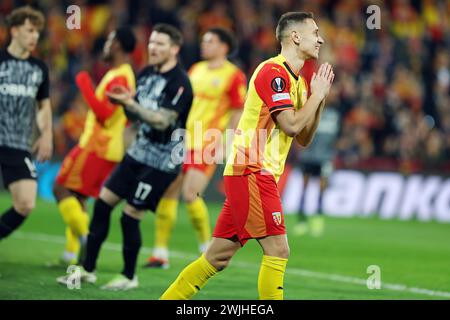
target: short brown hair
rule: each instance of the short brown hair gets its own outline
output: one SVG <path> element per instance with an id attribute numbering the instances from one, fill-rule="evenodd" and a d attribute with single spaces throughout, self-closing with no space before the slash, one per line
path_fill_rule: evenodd
<path id="1" fill-rule="evenodd" d="M 19 26 L 23 25 L 28 18 L 30 22 L 32 24 L 40 31 L 44 28 L 45 20 L 43 13 L 35 9 L 30 6 L 25 6 L 14 9 L 7 17 L 6 20 L 8 28 L 11 29 L 12 27 Z"/>
<path id="2" fill-rule="evenodd" d="M 281 41 L 284 36 L 284 32 L 291 24 L 305 21 L 307 19 L 314 19 L 313 13 L 309 12 L 289 12 L 282 15 L 279 20 L 276 29 L 276 36 L 277 40 L 281 42 Z"/>
<path id="3" fill-rule="evenodd" d="M 181 47 L 183 43 L 183 37 L 180 31 L 175 27 L 171 25 L 163 23 L 159 23 L 154 26 L 152 31 L 155 31 L 161 33 L 167 34 L 170 38 L 172 43 L 177 45 Z"/>
<path id="4" fill-rule="evenodd" d="M 214 27 L 209 29 L 208 29 L 206 33 L 210 33 L 214 34 L 218 37 L 220 42 L 226 44 L 228 47 L 228 54 L 232 54 L 236 48 L 237 44 L 235 39 L 233 35 L 229 30 L 219 27 Z"/>

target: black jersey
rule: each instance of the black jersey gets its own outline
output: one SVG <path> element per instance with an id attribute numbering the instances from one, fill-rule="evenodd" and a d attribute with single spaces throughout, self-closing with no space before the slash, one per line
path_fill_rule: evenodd
<path id="1" fill-rule="evenodd" d="M 48 69 L 44 62 L 31 56 L 26 59 L 19 59 L 14 57 L 5 50 L 0 52 L 0 146 L 23 150 L 30 152 L 31 146 L 32 132 L 35 122 L 37 102 L 49 97 L 49 80 Z"/>
<path id="2" fill-rule="evenodd" d="M 141 124 L 135 141 L 127 152 L 135 160 L 146 165 L 160 170 L 164 172 L 175 172 L 179 171 L 180 163 L 173 163 L 172 154 L 181 142 L 184 146 L 184 141 L 177 140 L 172 139 L 172 135 L 176 129 L 184 129 L 193 98 L 193 93 L 189 78 L 185 71 L 179 64 L 169 71 L 164 73 L 160 73 L 151 66 L 147 67 L 140 72 L 137 78 L 136 99 L 141 106 L 147 109 L 156 110 L 163 108 L 175 111 L 179 114 L 175 123 L 164 130 L 160 130 L 153 128 L 147 123 Z"/>

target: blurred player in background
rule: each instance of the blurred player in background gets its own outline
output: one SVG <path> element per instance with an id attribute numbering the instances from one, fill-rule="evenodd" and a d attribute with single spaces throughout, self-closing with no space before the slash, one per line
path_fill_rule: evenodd
<path id="1" fill-rule="evenodd" d="M 124 270 L 101 288 L 108 290 L 128 290 L 138 287 L 138 279 L 135 273 L 137 258 L 142 241 L 139 224 L 146 210 L 155 211 L 165 191 L 181 172 L 181 158 L 175 159 L 171 155 L 181 146 L 181 152 L 184 148 L 183 141 L 172 140 L 172 135 L 175 130 L 184 128 L 193 98 L 192 88 L 187 74 L 178 62 L 177 58 L 182 42 L 182 36 L 179 30 L 168 24 L 158 24 L 153 27 L 148 46 L 149 65 L 141 71 L 137 78 L 136 95 L 133 99 L 133 93 L 122 86 L 107 94 L 114 102 L 119 103 L 142 122 L 136 139 L 123 159 L 113 172 L 101 190 L 99 198 L 95 201 L 93 218 L 89 228 L 86 257 L 81 274 L 81 281 L 95 283 L 97 278 L 94 272 L 101 247 L 109 232 L 111 212 L 124 198 L 127 202 L 120 220 L 122 229 Z M 57 278 L 58 283 L 65 284 L 71 279 L 67 276 Z"/>
<path id="2" fill-rule="evenodd" d="M 4 183 L 11 193 L 13 206 L 0 215 L 0 240 L 6 237 L 19 227 L 34 208 L 37 194 L 36 169 L 32 161 L 31 153 L 36 152 L 37 161 L 45 161 L 51 159 L 53 146 L 52 121 L 52 114 L 49 96 L 49 78 L 48 69 L 44 62 L 31 56 L 38 42 L 40 34 L 44 26 L 45 20 L 42 13 L 30 7 L 26 6 L 15 9 L 7 18 L 11 41 L 7 49 L 0 52 L 0 166 Z M 40 134 L 39 138 L 32 147 L 33 130 L 36 119 Z M 36 103 L 40 110 L 36 115 Z"/>
<path id="3" fill-rule="evenodd" d="M 76 75 L 76 83 L 89 107 L 84 130 L 77 145 L 71 150 L 64 160 L 53 187 L 53 191 L 57 201 L 59 210 L 66 225 L 66 247 L 63 255 L 58 264 L 66 265 L 75 264 L 80 248 L 84 248 L 87 240 L 89 221 L 88 214 L 86 213 L 85 202 L 88 197 L 97 198 L 101 187 L 117 163 L 121 161 L 125 151 L 123 134 L 127 121 L 123 108 L 110 102 L 105 93 L 109 91 L 116 86 L 121 85 L 131 90 L 135 91 L 135 78 L 133 70 L 130 64 L 130 55 L 135 47 L 136 41 L 133 31 L 128 27 L 121 27 L 110 33 L 103 49 L 103 59 L 110 64 L 111 68 L 104 76 L 96 88 L 87 71 L 82 71 Z"/>
<path id="4" fill-rule="evenodd" d="M 203 255 L 185 268 L 161 297 L 164 300 L 189 299 L 203 287 L 209 279 L 226 267 L 235 253 L 250 239 L 256 239 L 262 248 L 263 256 L 258 281 L 259 299 L 283 299 L 284 276 L 289 250 L 277 182 L 283 171 L 289 149 L 294 138 L 300 145 L 307 146 L 312 140 L 318 125 L 325 101 L 334 78 L 331 66 L 327 63 L 321 65 L 317 73 L 312 75 L 311 86 L 311 96 L 307 98 L 307 86 L 305 80 L 298 75 L 306 59 L 318 59 L 320 46 L 324 43 L 311 13 L 291 12 L 280 17 L 275 35 L 281 44 L 281 53 L 277 56 L 262 62 L 255 71 L 251 79 L 243 113 L 234 136 L 232 152 L 229 156 L 224 173 L 224 180 L 226 199 L 216 224 L 211 243 Z"/>
<path id="5" fill-rule="evenodd" d="M 313 140 L 311 144 L 306 148 L 298 152 L 298 163 L 302 172 L 303 178 L 303 185 L 299 211 L 299 221 L 294 228 L 294 234 L 300 236 L 310 231 L 312 236 L 318 236 L 322 235 L 324 228 L 324 223 L 322 203 L 323 192 L 327 186 L 328 178 L 331 174 L 333 170 L 333 160 L 335 152 L 335 144 L 339 131 L 340 116 L 333 104 L 329 104 L 322 112 L 321 120 Z M 312 177 L 320 180 L 320 188 L 317 203 L 308 224 L 305 212 L 305 206 L 308 184 Z"/>
<path id="6" fill-rule="evenodd" d="M 211 238 L 210 224 L 208 210 L 202 195 L 215 171 L 216 165 L 214 159 L 204 159 L 203 154 L 205 147 L 210 142 L 203 136 L 207 129 L 217 129 L 221 133 L 228 127 L 235 129 L 242 112 L 246 91 L 246 76 L 237 66 L 226 59 L 234 50 L 236 46 L 234 38 L 230 32 L 221 28 L 211 28 L 204 34 L 201 45 L 201 53 L 204 60 L 193 65 L 188 73 L 194 90 L 194 99 L 187 123 L 187 128 L 189 135 L 187 142 L 187 154 L 181 177 L 175 181 L 161 201 L 157 209 L 155 227 L 155 243 L 153 254 L 147 261 L 146 267 L 169 268 L 169 253 L 168 249 L 171 233 L 176 220 L 178 203 L 180 192 L 187 205 L 187 210 L 197 235 L 200 253 L 204 253 Z M 221 141 L 213 141 L 216 150 L 222 151 Z M 195 136 L 195 126 L 201 128 L 199 137 Z"/>

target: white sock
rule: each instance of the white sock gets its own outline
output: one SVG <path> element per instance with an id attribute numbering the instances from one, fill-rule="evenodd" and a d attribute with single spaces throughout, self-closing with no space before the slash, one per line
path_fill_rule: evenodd
<path id="1" fill-rule="evenodd" d="M 62 258 L 64 261 L 68 261 L 67 262 L 77 258 L 77 254 L 72 252 L 64 251 Z"/>
<path id="2" fill-rule="evenodd" d="M 164 260 L 168 261 L 169 259 L 169 252 L 167 248 L 161 248 L 155 247 L 153 250 L 153 257 Z"/>
<path id="3" fill-rule="evenodd" d="M 203 254 L 205 252 L 209 245 L 209 242 L 204 242 L 206 243 L 199 244 L 199 252 Z"/>

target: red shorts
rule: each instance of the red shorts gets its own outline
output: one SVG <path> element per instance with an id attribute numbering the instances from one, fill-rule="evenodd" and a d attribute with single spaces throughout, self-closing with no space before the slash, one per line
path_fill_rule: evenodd
<path id="1" fill-rule="evenodd" d="M 207 164 L 203 158 L 203 152 L 199 150 L 187 150 L 184 165 L 183 163 L 182 172 L 185 175 L 187 171 L 191 169 L 195 169 L 201 171 L 208 177 L 212 177 L 214 173 L 216 168 L 216 164 Z"/>
<path id="2" fill-rule="evenodd" d="M 93 152 L 80 148 L 77 144 L 64 159 L 56 179 L 57 183 L 71 190 L 86 196 L 97 198 L 103 184 L 114 168 L 117 162 L 110 161 L 100 158 Z"/>
<path id="3" fill-rule="evenodd" d="M 251 173 L 251 174 L 240 176 L 224 176 L 224 180 L 226 199 L 222 210 L 218 218 L 213 235 L 215 237 L 229 239 L 236 236 L 243 246 L 249 239 L 260 238 L 271 235 L 281 235 L 286 233 L 281 201 L 276 182 L 273 176 L 269 174 Z"/>

